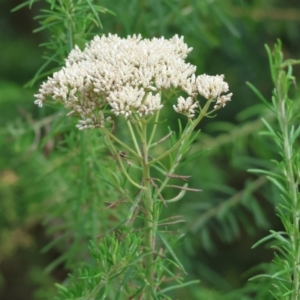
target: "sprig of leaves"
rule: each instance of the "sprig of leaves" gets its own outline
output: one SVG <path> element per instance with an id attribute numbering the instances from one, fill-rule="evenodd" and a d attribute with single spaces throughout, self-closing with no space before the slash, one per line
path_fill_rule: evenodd
<path id="1" fill-rule="evenodd" d="M 275 87 L 274 89 L 271 103 L 266 101 L 259 91 L 249 84 L 252 89 L 266 105 L 270 111 L 275 114 L 277 121 L 277 127 L 271 124 L 266 120 L 262 120 L 267 130 L 260 133 L 271 139 L 277 148 L 279 153 L 279 158 L 272 160 L 275 166 L 272 170 L 251 169 L 250 172 L 265 174 L 267 177 L 276 188 L 281 197 L 281 201 L 277 204 L 277 211 L 284 227 L 285 231 L 281 232 L 271 230 L 269 235 L 256 243 L 253 247 L 257 246 L 268 240 L 272 240 L 272 247 L 274 250 L 274 264 L 277 268 L 273 270 L 273 274 L 264 274 L 254 277 L 257 278 L 266 277 L 270 279 L 273 287 L 270 291 L 275 299 L 290 299 L 295 300 L 299 298 L 300 290 L 300 234 L 299 230 L 300 220 L 299 212 L 300 202 L 300 194 L 298 188 L 300 181 L 300 163 L 299 140 L 300 131 L 298 107 L 299 105 L 299 99 L 292 100 L 289 95 L 295 83 L 295 79 L 292 73 L 292 65 L 300 64 L 300 60 L 284 60 L 281 48 L 281 42 L 279 41 L 275 44 L 273 52 L 266 45 L 271 71 L 271 76 Z"/>
<path id="2" fill-rule="evenodd" d="M 44 56 L 45 62 L 36 73 L 34 77 L 25 85 L 28 87 L 32 87 L 36 82 L 54 72 L 63 64 L 64 60 L 75 45 L 82 47 L 90 38 L 94 34 L 95 30 L 103 29 L 102 23 L 99 14 L 103 14 L 107 13 L 114 14 L 112 11 L 102 6 L 94 4 L 92 0 L 45 0 L 39 14 L 34 18 L 39 22 L 39 27 L 34 30 L 34 34 L 45 30 L 49 36 L 49 38 L 47 42 L 41 44 L 40 46 L 44 48 Z M 19 10 L 24 7 L 32 8 L 33 4 L 39 2 L 39 0 L 31 0 L 23 3 L 14 8 L 12 12 Z"/>

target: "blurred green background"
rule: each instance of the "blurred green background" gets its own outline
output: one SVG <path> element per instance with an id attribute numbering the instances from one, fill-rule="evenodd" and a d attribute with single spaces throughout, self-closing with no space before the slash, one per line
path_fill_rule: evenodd
<path id="1" fill-rule="evenodd" d="M 250 81 L 270 100 L 272 88 L 264 43 L 272 47 L 278 38 L 282 40 L 284 55 L 288 58 L 300 59 L 300 1 L 281 0 L 156 0 L 132 1 L 125 0 L 111 1 L 95 1 L 114 12 L 115 16 L 108 14 L 100 15 L 103 27 L 94 34 L 115 33 L 124 36 L 140 32 L 144 37 L 183 35 L 187 44 L 194 48 L 188 60 L 197 66 L 197 74 L 224 74 L 233 95 L 232 102 L 219 112 L 217 118 L 205 121 L 201 126 L 202 134 L 195 145 L 194 152 L 209 148 L 196 163 L 186 164 L 181 171 L 186 175 L 193 175 L 190 186 L 204 190 L 199 197 L 192 194 L 171 207 L 169 214 L 183 214 L 187 222 L 184 228 L 187 233 L 186 239 L 177 251 L 189 274 L 190 279 L 200 279 L 202 284 L 177 293 L 177 299 L 220 299 L 221 295 L 243 287 L 248 277 L 246 271 L 260 263 L 272 261 L 272 252 L 262 247 L 251 251 L 251 246 L 271 229 L 278 229 L 282 226 L 275 215 L 276 194 L 263 178 L 256 177 L 245 170 L 251 167 L 269 167 L 268 160 L 276 156 L 276 152 L 266 139 L 257 135 L 258 131 L 263 128 L 260 120 L 261 116 L 272 119 L 260 104 L 258 99 L 246 85 L 246 81 Z M 62 238 L 65 228 L 61 225 L 68 224 L 70 230 L 74 229 L 70 207 L 61 203 L 75 191 L 76 180 L 67 174 L 77 164 L 68 159 L 69 141 L 59 144 L 53 136 L 43 139 L 50 131 L 58 116 L 54 108 L 38 109 L 33 103 L 33 94 L 37 93 L 38 85 L 28 88 L 23 87 L 34 75 L 43 63 L 43 48 L 38 46 L 49 38 L 47 32 L 31 33 L 39 25 L 34 18 L 45 4 L 42 0 L 31 8 L 11 13 L 11 9 L 20 4 L 18 0 L 1 0 L 0 5 L 0 174 L 0 299 L 51 299 L 55 293 L 54 283 L 63 281 L 75 265 L 63 259 L 64 247 L 69 247 L 70 240 Z M 69 130 L 75 125 L 69 120 L 65 127 Z M 169 119 L 177 126 L 176 118 L 170 115 Z M 299 78 L 300 69 L 295 68 L 295 76 Z M 256 298 L 255 293 L 250 292 L 250 297 Z"/>

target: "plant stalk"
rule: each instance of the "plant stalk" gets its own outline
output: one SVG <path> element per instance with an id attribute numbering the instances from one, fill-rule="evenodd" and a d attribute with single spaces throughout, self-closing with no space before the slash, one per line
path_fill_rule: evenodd
<path id="1" fill-rule="evenodd" d="M 145 277 L 147 285 L 145 291 L 145 300 L 153 300 L 152 291 L 154 284 L 154 272 L 153 268 L 155 245 L 155 238 L 157 223 L 157 216 L 155 212 L 155 202 L 153 198 L 151 187 L 150 174 L 150 166 L 148 160 L 148 149 L 149 151 L 147 140 L 147 123 L 143 121 L 142 126 L 142 156 L 143 184 L 145 188 L 145 192 L 143 198 L 145 209 L 145 238 L 144 242 L 145 244 L 145 251 L 149 252 L 149 254 L 145 256 Z"/>
<path id="2" fill-rule="evenodd" d="M 279 75 L 277 81 L 278 104 L 278 119 L 282 133 L 284 158 L 286 166 L 286 173 L 288 184 L 288 186 L 292 202 L 292 220 L 293 224 L 292 228 L 292 232 L 289 233 L 291 240 L 292 246 L 292 250 L 296 258 L 293 261 L 293 287 L 292 300 L 299 300 L 300 277 L 299 279 L 300 257 L 300 250 L 299 213 L 299 209 L 297 193 L 298 187 L 296 183 L 292 160 L 293 152 L 293 146 L 291 140 L 290 140 L 288 124 L 289 122 L 287 113 L 286 108 L 286 101 L 287 95 L 282 91 L 280 82 L 281 76 Z"/>

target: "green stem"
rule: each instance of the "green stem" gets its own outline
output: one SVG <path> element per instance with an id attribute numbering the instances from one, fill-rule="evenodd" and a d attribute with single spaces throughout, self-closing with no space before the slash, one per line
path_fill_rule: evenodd
<path id="1" fill-rule="evenodd" d="M 74 15 L 73 10 L 74 6 L 72 1 L 68 1 L 65 3 L 63 3 L 63 1 L 60 1 L 60 5 L 64 11 L 66 17 L 68 21 L 67 26 L 67 36 L 68 52 L 70 52 L 73 48 L 75 40 L 74 33 L 75 31 L 76 33 L 76 29 L 74 25 Z"/>
<path id="2" fill-rule="evenodd" d="M 134 125 L 136 131 L 140 138 L 142 139 L 142 128 L 139 118 L 139 116 L 135 115 L 133 115 L 132 118 L 132 122 Z"/>
<path id="3" fill-rule="evenodd" d="M 111 139 L 118 143 L 120 145 L 129 152 L 136 158 L 139 160 L 141 160 L 141 155 L 138 153 L 137 153 L 124 143 L 116 137 L 104 127 L 100 129 L 102 129 L 102 130 L 105 134 L 107 136 Z"/>
<path id="4" fill-rule="evenodd" d="M 141 158 L 141 153 L 138 145 L 137 142 L 135 135 L 132 128 L 130 120 L 127 120 L 127 124 L 132 138 L 134 145 L 136 149 L 136 151 Z"/>
<path id="5" fill-rule="evenodd" d="M 145 273 L 147 284 L 145 291 L 145 300 L 153 300 L 152 291 L 154 284 L 154 273 L 153 266 L 155 246 L 155 234 L 156 230 L 157 222 L 155 211 L 155 205 L 151 189 L 150 174 L 150 166 L 148 160 L 148 155 L 147 132 L 147 125 L 145 121 L 142 121 L 142 156 L 143 184 L 146 189 L 143 198 L 145 209 L 145 247 L 146 251 L 149 251 L 149 254 L 145 256 Z"/>
<path id="6" fill-rule="evenodd" d="M 292 300 L 299 300 L 300 277 L 299 279 L 300 263 L 300 247 L 299 243 L 300 239 L 299 224 L 298 200 L 297 193 L 298 188 L 297 183 L 295 179 L 296 177 L 294 172 L 292 159 L 293 153 L 293 145 L 291 140 L 290 140 L 288 124 L 289 120 L 286 110 L 286 98 L 287 96 L 284 91 L 281 90 L 281 76 L 279 75 L 276 89 L 278 93 L 278 101 L 277 105 L 278 115 L 278 119 L 280 126 L 282 134 L 283 142 L 284 158 L 286 166 L 286 175 L 288 183 L 288 187 L 290 192 L 292 203 L 292 220 L 293 224 L 292 228 L 292 232 L 288 232 L 291 238 L 292 247 L 295 255 L 295 259 L 293 259 L 293 289 Z M 287 231 L 291 231 L 288 228 Z"/>
<path id="7" fill-rule="evenodd" d="M 107 139 L 110 145 L 110 149 L 114 154 L 116 157 L 118 161 L 122 171 L 129 182 L 136 187 L 140 189 L 146 189 L 146 187 L 138 184 L 130 177 L 125 168 L 122 160 L 120 155 L 117 150 L 114 146 L 109 137 L 112 136 L 108 130 L 107 130 L 103 132 L 105 133 L 109 133 L 108 138 L 109 139 Z"/>
<path id="8" fill-rule="evenodd" d="M 162 159 L 167 156 L 175 150 L 176 148 L 180 146 L 183 141 L 187 138 L 198 124 L 207 114 L 208 109 L 213 99 L 209 100 L 208 99 L 205 105 L 201 110 L 199 115 L 197 119 L 193 121 L 192 120 L 191 126 L 187 126 L 183 133 L 182 134 L 180 139 L 168 150 L 158 157 L 154 159 L 150 162 L 148 163 L 151 165 Z"/>
<path id="9" fill-rule="evenodd" d="M 159 118 L 160 111 L 157 111 L 155 115 L 155 119 L 151 134 L 148 142 L 148 146 L 149 148 L 151 144 L 156 132 L 157 127 L 157 123 Z"/>
<path id="10" fill-rule="evenodd" d="M 174 163 L 170 169 L 168 173 L 169 174 L 173 174 L 180 161 L 182 157 L 181 153 L 180 155 L 180 151 L 179 149 L 175 158 Z M 155 198 L 159 197 L 160 194 L 164 189 L 168 183 L 168 182 L 170 179 L 170 177 L 168 176 L 166 176 L 163 182 L 160 186 L 159 189 L 156 190 L 155 194 Z"/>

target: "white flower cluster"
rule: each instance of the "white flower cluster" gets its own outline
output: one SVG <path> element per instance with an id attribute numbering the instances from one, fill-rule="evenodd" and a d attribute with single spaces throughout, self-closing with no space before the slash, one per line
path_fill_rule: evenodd
<path id="1" fill-rule="evenodd" d="M 213 107 L 216 109 L 225 106 L 226 102 L 231 100 L 232 93 L 225 95 L 221 96 L 222 93 L 225 93 L 229 91 L 229 87 L 227 83 L 225 82 L 224 81 L 224 75 L 209 76 L 209 75 L 204 74 L 197 77 L 196 82 L 197 90 L 200 95 L 207 99 L 216 99 L 217 101 L 215 106 Z"/>
<path id="2" fill-rule="evenodd" d="M 185 99 L 181 96 L 180 96 L 177 101 L 178 101 L 177 107 L 176 105 L 173 105 L 174 110 L 179 113 L 185 114 L 186 115 L 190 118 L 192 118 L 195 116 L 195 112 L 194 109 L 198 107 L 197 103 L 195 102 L 194 102 L 193 98 L 189 97 L 186 99 Z"/>
<path id="3" fill-rule="evenodd" d="M 125 40 L 115 35 L 101 36 L 96 36 L 86 47 L 82 52 L 77 46 L 70 53 L 63 68 L 42 84 L 36 97 L 35 104 L 41 107 L 45 101 L 47 97 L 62 101 L 66 108 L 70 109 L 69 115 L 75 115 L 81 118 L 77 127 L 81 129 L 101 127 L 107 119 L 104 115 L 109 107 L 115 115 L 123 115 L 127 117 L 134 113 L 141 117 L 154 113 L 163 107 L 161 100 L 161 91 L 172 88 L 186 92 L 188 96 L 186 100 L 182 97 L 178 97 L 178 104 L 174 107 L 175 111 L 186 115 L 190 118 L 194 117 L 197 106 L 195 98 L 199 94 L 208 99 L 212 97 L 217 99 L 217 106 L 224 106 L 226 102 L 230 100 L 231 94 L 221 97 L 221 93 L 228 92 L 228 85 L 223 80 L 223 76 L 214 76 L 202 75 L 196 78 L 195 73 L 196 67 L 184 61 L 191 50 L 184 42 L 182 37 L 175 36 L 169 40 L 162 38 L 142 39 L 140 35 L 128 36 Z"/>

